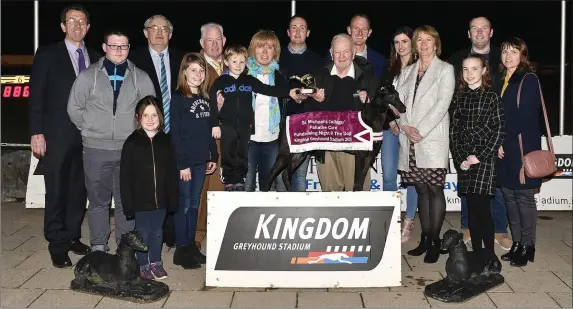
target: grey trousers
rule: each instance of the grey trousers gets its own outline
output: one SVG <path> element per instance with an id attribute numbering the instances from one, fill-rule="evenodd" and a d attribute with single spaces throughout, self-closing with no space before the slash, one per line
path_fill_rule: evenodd
<path id="1" fill-rule="evenodd" d="M 502 187 L 501 190 L 504 196 L 505 201 L 508 214 L 509 223 L 512 235 L 513 241 L 520 242 L 524 245 L 534 246 L 536 241 L 536 230 L 537 208 L 534 195 L 535 195 L 536 189 L 514 190 Z"/>
<path id="2" fill-rule="evenodd" d="M 83 161 L 86 186 L 89 204 L 88 205 L 88 220 L 90 232 L 90 243 L 92 250 L 109 251 L 108 243 L 108 239 L 110 235 L 110 219 L 109 212 L 111 205 L 111 199 L 113 195 L 115 206 L 115 236 L 116 244 L 118 245 L 123 234 L 133 230 L 135 226 L 135 220 L 127 221 L 123 211 L 120 192 L 120 168 L 121 150 L 108 150 L 88 148 L 83 148 Z"/>

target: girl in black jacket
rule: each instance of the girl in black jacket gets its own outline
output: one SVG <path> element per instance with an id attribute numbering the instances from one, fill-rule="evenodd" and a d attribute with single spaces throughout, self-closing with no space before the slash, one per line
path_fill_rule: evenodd
<path id="1" fill-rule="evenodd" d="M 452 105 L 452 122 L 450 130 L 450 143 L 452 155 L 458 175 L 458 190 L 460 195 L 465 195 L 468 206 L 469 227 L 473 251 L 481 257 L 485 265 L 484 272 L 489 273 L 499 273 L 501 269 L 501 264 L 494 251 L 494 239 L 495 229 L 490 207 L 492 198 L 496 189 L 496 174 L 497 152 L 504 139 L 504 109 L 499 95 L 492 90 L 487 63 L 483 55 L 474 54 L 468 56 L 463 62 L 463 70 L 459 86 Z M 482 249 L 482 241 L 486 249 Z"/>
<path id="2" fill-rule="evenodd" d="M 210 123 L 211 111 L 207 86 L 208 76 L 207 63 L 204 57 L 198 53 L 190 53 L 185 55 L 181 64 L 178 76 L 177 91 L 172 95 L 170 109 L 172 139 L 174 143 L 177 156 L 177 162 L 180 176 L 179 187 L 179 205 L 178 210 L 174 217 L 176 250 L 173 257 L 173 263 L 184 268 L 198 268 L 206 262 L 206 258 L 195 245 L 195 237 L 198 211 L 205 175 L 213 173 L 217 167 L 218 155 L 215 139 L 212 135 L 212 127 Z"/>
<path id="3" fill-rule="evenodd" d="M 163 231 L 163 225 L 167 212 L 176 212 L 178 202 L 178 174 L 174 149 L 170 139 L 163 131 L 163 117 L 158 106 L 162 103 L 154 96 L 147 96 L 138 102 L 135 116 L 139 126 L 127 139 L 123 146 L 120 165 L 120 190 L 124 213 L 128 220 L 135 218 L 135 229 L 140 232 L 148 248 L 148 252 L 137 252 L 137 258 L 140 265 L 140 275 L 147 279 L 167 279 L 167 273 L 163 267 L 161 258 Z"/>

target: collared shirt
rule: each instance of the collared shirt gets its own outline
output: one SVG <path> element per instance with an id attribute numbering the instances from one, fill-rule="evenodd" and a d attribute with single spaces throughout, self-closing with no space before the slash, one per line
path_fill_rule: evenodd
<path id="1" fill-rule="evenodd" d="M 78 47 L 76 47 L 73 43 L 66 39 L 64 40 L 67 48 L 76 76 L 79 74 L 79 54 L 77 51 Z M 85 42 L 82 41 L 81 46 L 79 47 L 82 51 L 84 56 L 85 61 L 85 65 L 86 69 L 90 64 L 90 61 L 87 49 L 86 50 Z"/>
<path id="2" fill-rule="evenodd" d="M 354 80 L 355 78 L 355 69 L 354 64 L 352 61 L 349 69 L 345 77 L 347 77 L 348 76 L 353 78 Z M 332 74 L 330 75 L 338 75 L 338 71 L 337 70 L 336 65 L 334 65 L 330 73 Z"/>
<path id="3" fill-rule="evenodd" d="M 365 44 L 364 50 L 361 52 L 356 52 L 356 55 L 359 56 L 363 57 L 367 59 L 368 59 L 367 56 L 367 50 L 368 48 Z"/>
<path id="4" fill-rule="evenodd" d="M 291 54 L 303 54 L 307 49 L 306 43 L 301 49 L 293 49 L 291 46 L 291 44 L 288 44 L 288 49 Z"/>
<path id="5" fill-rule="evenodd" d="M 161 59 L 159 55 L 160 53 L 164 55 L 163 59 L 166 71 L 166 74 L 168 89 L 169 96 L 171 96 L 171 73 L 170 62 L 169 58 L 168 47 L 163 50 L 162 52 L 158 52 L 150 47 L 149 48 L 149 49 L 151 56 L 155 69 L 159 83 L 161 84 Z"/>
<path id="6" fill-rule="evenodd" d="M 221 69 L 223 69 L 223 61 L 218 61 L 210 57 L 205 53 L 204 52 L 204 56 L 208 64 L 214 68 L 216 72 L 216 69 L 217 65 L 220 65 Z"/>

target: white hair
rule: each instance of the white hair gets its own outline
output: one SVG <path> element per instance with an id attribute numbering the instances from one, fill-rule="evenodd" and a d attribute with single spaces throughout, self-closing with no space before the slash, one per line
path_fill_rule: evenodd
<path id="1" fill-rule="evenodd" d="M 170 21 L 169 19 L 162 15 L 154 15 L 150 17 L 144 22 L 144 29 L 145 29 L 149 28 L 152 21 L 157 18 L 161 18 L 165 20 L 166 20 L 170 29 L 170 33 L 173 33 L 173 29 L 174 29 L 173 25 Z"/>
<path id="2" fill-rule="evenodd" d="M 349 41 L 351 44 L 353 52 L 355 52 L 355 47 L 353 38 L 349 35 L 345 33 L 341 33 L 334 36 L 331 42 L 331 48 L 329 49 L 333 50 L 334 44 L 336 40 L 344 38 L 345 39 L 349 40 Z"/>
<path id="3" fill-rule="evenodd" d="M 223 28 L 220 24 L 212 22 L 205 24 L 201 27 L 201 40 L 203 40 L 205 36 L 205 33 L 208 28 L 214 28 L 214 27 L 218 28 L 220 32 L 222 37 L 224 38 Z"/>

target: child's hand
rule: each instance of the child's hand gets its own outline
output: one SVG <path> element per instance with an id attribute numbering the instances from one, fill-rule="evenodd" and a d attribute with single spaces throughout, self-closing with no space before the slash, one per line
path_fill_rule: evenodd
<path id="1" fill-rule="evenodd" d="M 217 163 L 215 162 L 208 162 L 207 165 L 206 171 L 206 175 L 207 175 L 213 174 L 217 167 Z"/>
<path id="2" fill-rule="evenodd" d="M 221 109 L 224 103 L 224 95 L 223 97 L 222 93 L 220 89 L 218 92 L 217 90 L 217 105 L 219 110 Z"/>
<path id="3" fill-rule="evenodd" d="M 188 169 L 180 170 L 180 179 L 186 182 L 189 182 L 187 181 L 191 180 L 191 173 L 190 168 L 186 168 Z"/>
<path id="4" fill-rule="evenodd" d="M 467 157 L 467 160 L 470 165 L 471 165 L 475 164 L 480 163 L 480 162 L 475 155 L 471 155 Z"/>
<path id="5" fill-rule="evenodd" d="M 212 137 L 216 139 L 219 139 L 221 136 L 221 132 L 220 127 L 213 127 L 212 130 Z"/>

